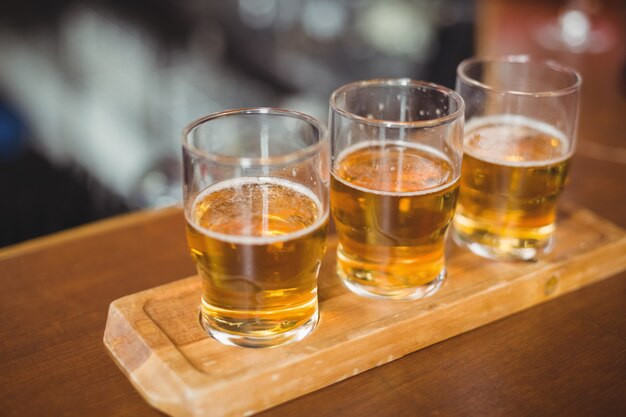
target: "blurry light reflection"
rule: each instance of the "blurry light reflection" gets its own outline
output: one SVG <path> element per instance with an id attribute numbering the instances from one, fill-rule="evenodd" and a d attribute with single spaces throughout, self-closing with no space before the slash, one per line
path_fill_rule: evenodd
<path id="1" fill-rule="evenodd" d="M 160 205 L 180 199 L 179 151 L 181 130 L 186 124 L 202 115 L 227 108 L 257 106 L 283 106 L 307 112 L 325 121 L 328 96 L 333 89 L 355 79 L 395 76 L 425 78 L 430 74 L 429 61 L 438 53 L 447 53 L 447 49 L 438 49 L 438 33 L 446 24 L 455 25 L 472 19 L 472 8 L 461 0 L 244 0 L 219 2 L 159 0 L 159 4 L 168 4 L 183 16 L 176 29 L 166 16 L 158 16 L 155 23 L 148 20 L 159 12 L 134 10 L 134 20 L 111 6 L 123 4 L 128 7 L 135 3 L 111 2 L 109 9 L 102 3 L 76 3 L 59 14 L 58 27 L 23 30 L 0 26 L 0 86 L 12 103 L 25 113 L 38 148 L 52 160 L 71 161 L 85 168 L 101 182 L 136 207 Z M 473 51 L 461 50 L 462 55 L 442 61 L 454 65 Z M 455 18 L 441 19 L 443 12 Z"/>

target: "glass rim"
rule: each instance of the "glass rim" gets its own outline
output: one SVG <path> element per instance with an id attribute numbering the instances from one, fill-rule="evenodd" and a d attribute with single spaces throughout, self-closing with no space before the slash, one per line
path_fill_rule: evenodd
<path id="1" fill-rule="evenodd" d="M 332 110 L 344 117 L 360 123 L 375 126 L 382 126 L 392 128 L 408 128 L 435 127 L 456 119 L 464 115 L 464 102 L 461 96 L 453 90 L 443 86 L 430 82 L 415 80 L 408 78 L 380 78 L 353 82 L 344 85 L 338 88 L 331 94 L 329 102 Z M 337 102 L 339 95 L 350 91 L 373 86 L 409 86 L 426 88 L 431 90 L 435 90 L 453 98 L 458 108 L 452 113 L 426 120 L 405 121 L 369 118 L 357 115 L 346 110 L 340 107 Z"/>
<path id="2" fill-rule="evenodd" d="M 582 83 L 582 77 L 578 71 L 571 67 L 559 63 L 553 60 L 546 60 L 534 58 L 529 55 L 521 54 L 523 55 L 506 55 L 478 56 L 467 58 L 460 63 L 457 68 L 457 75 L 458 79 L 469 85 L 481 88 L 490 92 L 520 96 L 535 97 L 555 97 L 567 95 L 578 91 Z M 552 90 L 531 92 L 527 91 L 508 90 L 496 88 L 473 78 L 466 74 L 466 70 L 470 66 L 479 63 L 528 63 L 537 64 L 563 74 L 567 74 L 573 78 L 573 82 L 568 86 Z"/>
<path id="3" fill-rule="evenodd" d="M 183 148 L 194 154 L 209 160 L 227 165 L 258 166 L 264 166 L 282 164 L 302 159 L 307 156 L 314 154 L 320 149 L 327 140 L 327 132 L 325 126 L 318 120 L 312 116 L 298 111 L 291 110 L 275 107 L 246 107 L 225 110 L 209 114 L 201 117 L 191 122 L 183 128 L 182 143 Z M 199 148 L 190 143 L 189 136 L 195 129 L 208 122 L 225 117 L 236 116 L 242 115 L 266 115 L 286 117 L 297 119 L 314 127 L 319 134 L 316 142 L 297 150 L 283 154 L 264 157 L 238 157 L 209 152 Z"/>

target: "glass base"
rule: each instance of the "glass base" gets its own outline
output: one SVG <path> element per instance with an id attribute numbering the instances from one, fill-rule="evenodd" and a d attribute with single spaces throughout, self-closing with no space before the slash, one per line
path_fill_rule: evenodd
<path id="1" fill-rule="evenodd" d="M 313 315 L 303 324 L 286 332 L 263 335 L 246 335 L 230 333 L 214 328 L 209 324 L 200 312 L 200 324 L 207 334 L 221 343 L 226 345 L 253 348 L 272 348 L 296 342 L 301 340 L 313 331 L 319 322 L 319 310 L 316 302 L 316 307 Z"/>
<path id="2" fill-rule="evenodd" d="M 475 254 L 482 257 L 495 260 L 508 261 L 520 261 L 535 262 L 540 258 L 553 250 L 555 241 L 554 236 L 549 237 L 543 241 L 506 238 L 490 235 L 487 240 L 494 243 L 489 245 L 476 242 L 472 237 L 462 233 L 453 228 L 451 233 L 454 241 L 457 245 L 468 249 Z"/>
<path id="3" fill-rule="evenodd" d="M 343 283 L 349 290 L 358 295 L 370 298 L 377 299 L 400 301 L 421 299 L 432 295 L 436 293 L 442 285 L 446 276 L 446 270 L 444 267 L 441 271 L 433 280 L 425 284 L 415 287 L 397 288 L 389 289 L 378 286 L 368 286 L 350 279 L 342 269 L 338 266 L 337 274 Z"/>

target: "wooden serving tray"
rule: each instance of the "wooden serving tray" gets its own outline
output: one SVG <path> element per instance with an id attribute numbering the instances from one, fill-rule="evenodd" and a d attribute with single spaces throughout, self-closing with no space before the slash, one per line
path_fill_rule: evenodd
<path id="1" fill-rule="evenodd" d="M 302 342 L 273 349 L 249 349 L 225 346 L 205 335 L 199 324 L 200 278 L 192 277 L 121 298 L 111 303 L 103 341 L 118 365 L 145 399 L 153 406 L 173 416 L 247 416 L 381 365 L 425 347 L 515 313 L 612 275 L 626 268 L 626 232 L 584 209 L 561 212 L 555 252 L 538 263 L 506 263 L 485 260 L 453 245 L 448 248 L 448 278 L 438 293 L 423 300 L 403 302 L 380 301 L 362 298 L 347 291 L 334 275 L 336 237 L 331 236 L 319 280 L 321 321 L 317 329 Z"/>

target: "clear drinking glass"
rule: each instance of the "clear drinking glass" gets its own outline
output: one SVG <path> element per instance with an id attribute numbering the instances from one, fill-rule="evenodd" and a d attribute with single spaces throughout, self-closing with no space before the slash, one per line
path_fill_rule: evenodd
<path id="1" fill-rule="evenodd" d="M 455 91 L 433 84 L 405 79 L 383 79 L 351 83 L 336 90 L 330 98 L 331 166 L 331 207 L 339 240 L 337 252 L 337 273 L 346 286 L 355 293 L 370 297 L 398 300 L 420 298 L 434 293 L 441 285 L 445 277 L 444 240 L 455 209 L 461 171 L 463 123 L 463 101 Z"/>
<path id="2" fill-rule="evenodd" d="M 576 71 L 553 62 L 535 61 L 526 56 L 506 56 L 491 58 L 473 58 L 463 61 L 458 68 L 456 89 L 465 101 L 465 125 L 463 171 L 457 212 L 454 219 L 454 238 L 457 243 L 484 257 L 507 260 L 535 260 L 553 248 L 557 203 L 565 182 L 571 157 L 574 153 L 578 118 L 581 77 Z"/>
<path id="3" fill-rule="evenodd" d="M 222 343 L 250 347 L 272 347 L 301 339 L 312 331 L 318 320 L 317 277 L 325 249 L 328 214 L 328 141 L 323 126 L 313 118 L 297 112 L 270 108 L 232 109 L 193 121 L 185 130 L 183 139 L 184 199 L 188 244 L 202 281 L 201 323 L 209 334 Z"/>

